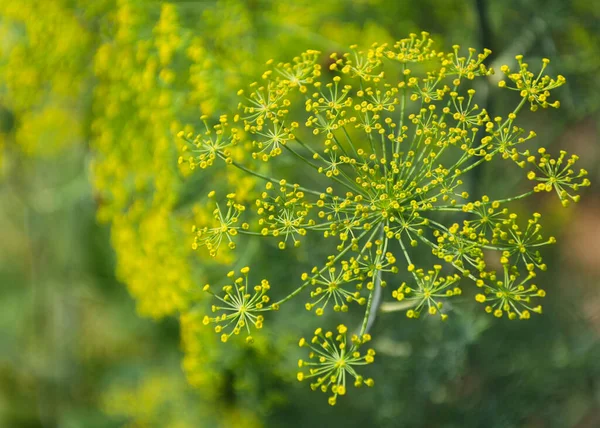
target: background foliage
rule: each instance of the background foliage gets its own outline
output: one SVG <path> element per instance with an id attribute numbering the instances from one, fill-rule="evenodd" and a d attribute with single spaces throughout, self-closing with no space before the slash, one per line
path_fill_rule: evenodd
<path id="1" fill-rule="evenodd" d="M 524 118 L 538 134 L 537 140 L 556 152 L 562 147 L 579 154 L 593 184 L 599 182 L 598 120 L 600 105 L 600 6 L 588 1 L 455 1 L 393 2 L 384 0 L 271 2 L 266 0 L 186 2 L 51 0 L 1 1 L 0 6 L 0 309 L 0 425 L 13 427 L 144 426 L 391 426 L 592 427 L 600 424 L 600 295 L 597 286 L 600 275 L 600 197 L 592 186 L 577 205 L 564 210 L 540 195 L 533 206 L 548 205 L 546 225 L 555 229 L 559 243 L 550 255 L 556 268 L 542 277 L 549 293 L 544 315 L 523 325 L 490 319 L 466 298 L 459 315 L 445 325 L 426 319 L 410 323 L 401 312 L 380 313 L 373 330 L 379 359 L 369 369 L 378 386 L 347 396 L 333 409 L 295 379 L 297 324 L 310 325 L 314 317 L 303 311 L 277 319 L 276 327 L 265 329 L 253 347 L 222 345 L 212 331 L 202 326 L 203 302 L 199 287 L 232 264 L 248 260 L 271 277 L 300 274 L 304 261 L 282 256 L 273 246 L 251 248 L 236 261 L 230 253 L 213 260 L 191 249 L 190 225 L 210 213 L 202 197 L 213 187 L 177 165 L 177 133 L 183 126 L 198 126 L 203 113 L 216 120 L 218 112 L 234 110 L 236 90 L 259 77 L 266 59 L 286 60 L 309 48 L 331 53 L 351 44 L 392 41 L 425 29 L 445 48 L 455 43 L 493 49 L 492 66 L 508 63 L 520 52 L 531 60 L 552 57 L 552 71 L 566 76 L 568 84 L 558 91 L 562 109 Z M 514 188 L 523 184 L 490 167 L 474 180 L 474 187 Z M 212 169 L 223 190 L 237 186 L 238 198 L 252 197 L 254 181 Z M 487 110 L 502 112 L 505 104 L 490 81 Z"/>

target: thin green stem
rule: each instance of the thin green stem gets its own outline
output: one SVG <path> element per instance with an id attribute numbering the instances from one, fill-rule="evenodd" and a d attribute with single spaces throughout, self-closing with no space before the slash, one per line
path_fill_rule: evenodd
<path id="1" fill-rule="evenodd" d="M 381 300 L 381 295 L 382 289 L 381 285 L 382 277 L 382 271 L 378 270 L 374 276 L 373 287 L 369 295 L 367 306 L 359 335 L 359 337 L 365 335 L 369 331 L 375 320 L 379 304 Z M 380 239 L 384 239 L 382 257 L 384 257 L 387 250 L 388 242 L 389 242 L 387 237 L 385 237 L 384 227 L 381 225 Z"/>
<path id="2" fill-rule="evenodd" d="M 238 163 L 232 160 L 231 159 L 230 163 L 237 168 L 248 173 L 249 174 L 270 182 L 277 184 L 280 184 L 280 180 L 275 179 L 270 177 L 268 177 L 259 173 L 249 169 Z M 289 188 L 295 188 L 302 191 L 319 197 L 323 193 L 308 189 L 301 186 L 296 186 L 292 184 L 286 182 L 285 185 Z M 224 160 L 228 159 L 220 152 L 217 152 L 219 157 Z"/>
<path id="3" fill-rule="evenodd" d="M 326 270 L 327 270 L 330 264 L 336 262 L 352 248 L 353 244 L 351 243 L 336 256 L 332 261 L 327 263 L 325 267 L 320 270 L 314 275 L 308 279 L 299 287 L 287 296 L 265 309 L 266 310 L 273 310 L 273 305 L 278 306 L 288 301 L 297 295 L 306 288 L 309 284 Z M 370 231 L 366 230 L 356 239 L 359 241 Z M 369 242 L 373 237 L 379 228 L 375 228 L 369 239 Z"/>
<path id="4" fill-rule="evenodd" d="M 400 139 L 403 131 L 404 121 L 406 102 L 406 76 L 404 73 L 406 66 L 405 64 L 402 64 L 402 70 L 403 80 L 404 84 L 402 88 L 402 92 L 400 110 L 400 115 L 398 132 L 396 136 L 398 140 L 394 149 L 394 153 L 398 154 L 400 150 Z"/>

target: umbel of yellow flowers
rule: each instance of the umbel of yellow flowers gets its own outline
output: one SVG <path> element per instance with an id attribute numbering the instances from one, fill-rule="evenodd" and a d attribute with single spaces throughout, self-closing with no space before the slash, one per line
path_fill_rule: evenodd
<path id="1" fill-rule="evenodd" d="M 538 72 L 533 73 L 519 55 L 516 70 L 500 67 L 505 76 L 498 86 L 515 92 L 516 107 L 504 117 L 492 117 L 478 105 L 473 82 L 494 73 L 484 63 L 491 52 L 469 49 L 464 57 L 457 45 L 449 52 L 437 51 L 428 34 L 412 35 L 392 45 L 376 44 L 362 52 L 353 45 L 348 53 L 330 55 L 328 70 L 319 52 L 307 51 L 286 64 L 269 61 L 261 79 L 240 92 L 238 111 L 231 122 L 226 115 L 198 134 L 179 132 L 186 144 L 178 162 L 205 170 L 219 161 L 265 182 L 264 190 L 249 208 L 234 201 L 235 195 L 228 195 L 224 205 L 217 203 L 211 222 L 194 227 L 194 249 L 205 245 L 214 256 L 224 244 L 234 249 L 240 237 L 274 239 L 282 251 L 299 246 L 308 234 L 317 234 L 333 252 L 321 263 L 302 275 L 294 289 L 283 289 L 276 279 L 251 286 L 246 267 L 237 279 L 232 271 L 211 317 L 204 317 L 205 324 L 214 323 L 223 340 L 262 326 L 269 313 L 299 299 L 319 317 L 330 309 L 338 312 L 365 311 L 358 333 L 347 343 L 347 328 L 341 324 L 335 333 L 318 330 L 310 343 L 301 339 L 300 346 L 310 346 L 309 362 L 300 361 L 299 380 L 312 379 L 311 388 L 331 393 L 330 404 L 346 392 L 346 382 L 353 377 L 355 386 L 374 383 L 357 373 L 357 367 L 373 362 L 374 350 L 361 355 L 359 347 L 370 338 L 368 328 L 382 289 L 390 281 L 401 284 L 390 297 L 407 302 L 407 318 L 418 318 L 424 313 L 446 320 L 450 311 L 444 301 L 460 294 L 463 282 L 479 288 L 476 298 L 489 314 L 510 319 L 529 319 L 533 312 L 543 312 L 537 300 L 546 294 L 534 283 L 537 272 L 547 270 L 539 250 L 556 239 L 543 235 L 538 212 L 523 220 L 510 210 L 510 203 L 542 191 L 555 192 L 563 205 L 578 201 L 578 188 L 589 185 L 585 170 L 574 171 L 575 157 L 562 152 L 554 159 L 543 148 L 533 153 L 526 145 L 536 135 L 517 126 L 517 116 L 526 105 L 532 110 L 559 106 L 550 93 L 565 82 L 562 76 L 554 78 L 545 74 L 549 61 L 544 59 Z M 535 185 L 528 191 L 502 200 L 486 195 L 474 200 L 466 190 L 465 179 L 468 172 L 493 159 L 515 164 Z M 322 184 L 320 189 L 263 174 L 264 164 L 282 156 L 289 156 L 317 178 L 306 182 Z M 232 148 L 242 141 L 251 150 L 250 164 L 237 163 L 232 156 Z M 431 251 L 433 262 L 414 254 L 420 246 Z M 274 301 L 265 296 L 267 291 L 284 296 Z"/>

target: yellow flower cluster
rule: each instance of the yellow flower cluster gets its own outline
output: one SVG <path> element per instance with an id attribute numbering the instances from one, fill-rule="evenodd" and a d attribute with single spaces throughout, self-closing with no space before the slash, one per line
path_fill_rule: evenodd
<path id="1" fill-rule="evenodd" d="M 242 330 L 246 330 L 248 333 L 246 340 L 249 344 L 253 342 L 253 338 L 250 334 L 251 328 L 262 329 L 264 317 L 260 314 L 265 308 L 265 306 L 270 300 L 266 293 L 271 288 L 267 280 L 262 280 L 260 284 L 253 287 L 249 286 L 248 278 L 249 268 L 245 267 L 240 270 L 241 275 L 233 280 L 236 272 L 230 271 L 227 276 L 232 279 L 233 285 L 224 285 L 223 290 L 224 294 L 222 297 L 214 294 L 210 289 L 210 285 L 205 285 L 204 291 L 209 292 L 220 301 L 220 306 L 213 305 L 211 309 L 213 313 L 221 312 L 214 317 L 205 316 L 203 319 L 203 324 L 216 323 L 215 332 L 222 333 L 221 338 L 221 342 L 226 342 L 233 335 L 238 335 Z"/>
<path id="2" fill-rule="evenodd" d="M 195 412 L 190 410 L 188 406 L 197 404 L 187 396 L 184 379 L 175 376 L 171 373 L 155 370 L 135 385 L 120 384 L 112 385 L 102 396 L 104 411 L 109 415 L 125 418 L 128 422 L 127 426 L 133 427 L 160 426 L 175 428 L 194 428 Z"/>
<path id="3" fill-rule="evenodd" d="M 287 63 L 274 63 L 242 101 L 240 127 L 230 134 L 225 116 L 196 138 L 191 125 L 219 117 L 214 113 L 235 99 L 235 90 L 260 71 L 264 53 L 284 58 L 285 52 L 273 52 L 272 31 L 281 36 L 279 46 L 318 45 L 334 52 L 348 39 L 392 41 L 384 28 L 367 22 L 363 27 L 322 17 L 337 15 L 346 6 L 341 2 L 281 2 L 259 10 L 240 0 L 220 0 L 193 8 L 168 2 L 150 4 L 141 0 L 57 0 L 49 3 L 36 0 L 0 3 L 0 88 L 6 96 L 1 107 L 18 118 L 9 137 L 24 154 L 39 156 L 55 154 L 77 146 L 82 153 L 89 147 L 93 153 L 92 176 L 100 220 L 110 224 L 119 277 L 136 300 L 139 314 L 152 317 L 179 316 L 181 321 L 186 373 L 191 384 L 208 391 L 219 381 L 220 372 L 206 373 L 206 366 L 220 358 L 214 339 L 199 329 L 204 319 L 196 314 L 203 301 L 198 288 L 211 263 L 230 264 L 237 234 L 277 236 L 279 249 L 298 245 L 310 229 L 322 232 L 325 237 L 339 237 L 338 255 L 303 278 L 304 286 L 314 286 L 307 307 L 322 315 L 329 302 L 335 311 L 346 312 L 352 302 L 371 307 L 372 291 L 385 284 L 380 273 L 397 273 L 396 258 L 387 245 L 388 240 L 409 237 L 411 247 L 421 243 L 420 230 L 430 225 L 418 212 L 432 207 L 423 203 L 398 216 L 402 203 L 443 183 L 440 200 L 458 205 L 460 180 L 444 180 L 447 170 L 431 167 L 433 179 L 429 187 L 415 187 L 408 181 L 394 186 L 379 177 L 384 168 L 396 177 L 418 165 L 436 161 L 411 151 L 384 160 L 368 147 L 387 137 L 397 148 L 404 139 L 407 123 L 382 122 L 379 117 L 404 107 L 405 98 L 426 103 L 450 96 L 453 103 L 447 107 L 459 125 L 450 134 L 449 145 L 467 144 L 464 129 L 488 120 L 473 107 L 473 92 L 466 98 L 436 83 L 436 76 L 419 81 L 404 67 L 404 81 L 393 87 L 383 85 L 378 62 L 385 58 L 403 65 L 438 58 L 428 37 L 413 36 L 396 44 L 378 44 L 367 59 L 358 51 L 320 61 L 318 51 L 310 50 Z M 264 164 L 248 175 L 248 159 L 268 160 L 287 152 L 333 181 L 348 187 L 346 172 L 349 166 L 361 169 L 346 198 L 331 187 L 319 193 L 281 180 L 269 180 L 258 200 L 259 228 L 252 232 L 240 219 L 256 183 L 271 166 Z M 227 338 L 251 325 L 262 328 L 262 305 L 267 306 L 269 283 L 265 280 L 253 288 L 233 280 L 209 322 L 216 322 Z M 487 71 L 482 63 L 487 53 L 461 58 L 456 51 L 442 59 L 449 75 L 468 80 Z M 566 172 L 542 155 L 535 165 L 555 178 L 531 177 L 568 199 L 579 184 L 570 183 Z M 219 193 L 231 195 L 222 209 L 195 191 L 205 185 L 201 180 L 182 180 L 194 168 L 211 166 Z M 517 88 L 528 89 L 529 101 L 545 106 L 546 92 L 562 81 L 542 81 L 537 87 L 523 66 L 519 75 L 507 75 Z M 421 109 L 408 117 L 429 145 L 435 134 L 447 132 L 433 123 L 440 111 Z M 502 126 L 489 129 L 493 142 L 479 149 L 512 157 L 515 138 Z M 454 232 L 442 230 L 435 250 L 460 268 L 469 258 L 451 245 Z M 417 295 L 430 312 L 441 306 L 428 302 L 429 272 L 417 268 L 415 275 L 423 274 L 421 287 L 405 293 L 408 299 Z M 366 142 L 349 156 L 336 138 L 345 125 L 350 129 L 349 139 L 361 135 Z M 303 106 L 311 116 L 305 120 L 287 120 L 294 111 L 289 93 L 296 90 L 307 97 Z M 302 127 L 326 141 L 324 151 L 303 143 Z M 189 264 L 196 248 L 216 257 L 202 267 Z M 182 129 L 186 151 L 178 167 L 175 134 Z M 256 31 L 254 14 L 263 13 L 269 31 Z M 321 86 L 317 79 L 337 70 L 342 73 Z M 355 77 L 366 85 L 357 92 L 346 81 Z M 214 165 L 221 159 L 240 168 L 230 171 Z M 272 83 L 275 68 L 286 83 L 283 88 Z M 196 227 L 194 241 L 188 235 L 193 224 L 216 223 L 209 227 Z M 430 282 L 439 289 L 444 281 L 436 275 Z M 345 118 L 335 113 L 347 109 L 355 110 Z M 0 149 L 8 138 L 0 132 Z M 235 188 L 235 194 L 221 191 L 225 187 Z M 222 316 L 232 304 L 236 312 Z M 464 205 L 459 208 L 469 212 L 475 208 Z M 268 306 L 276 310 L 281 300 Z M 350 282 L 357 290 L 345 289 Z"/>
<path id="4" fill-rule="evenodd" d="M 188 389 L 184 379 L 180 373 L 173 373 L 162 369 L 152 368 L 147 373 L 144 378 L 134 383 L 130 382 L 124 382 L 113 384 L 102 395 L 102 406 L 105 413 L 116 418 L 121 421 L 126 420 L 125 427 L 137 428 L 158 426 L 168 428 L 203 428 L 224 427 L 257 428 L 262 426 L 257 416 L 243 409 L 220 406 L 213 406 L 204 404 Z"/>
<path id="5" fill-rule="evenodd" d="M 183 55 L 176 11 L 172 5 L 163 4 L 158 21 L 153 22 L 146 7 L 138 2 L 119 1 L 111 30 L 114 38 L 99 46 L 94 61 L 94 71 L 98 81 L 94 94 L 94 112 L 92 148 L 97 152 L 93 167 L 95 188 L 100 192 L 101 202 L 98 215 L 101 220 L 113 222 L 112 241 L 117 253 L 117 274 L 137 299 L 139 313 L 159 318 L 187 308 L 192 281 L 186 261 L 186 250 L 179 245 L 185 224 L 175 219 L 172 214 L 177 195 L 175 191 L 179 183 L 179 173 L 168 161 L 174 157 L 170 125 L 179 126 L 174 117 L 182 112 L 181 108 L 174 104 L 177 74 L 170 67 L 177 54 Z M 143 37 L 149 26 L 152 30 L 151 36 Z"/>
<path id="6" fill-rule="evenodd" d="M 2 105 L 17 118 L 11 139 L 22 152 L 31 156 L 51 156 L 68 147 L 81 143 L 85 136 L 85 114 L 87 110 L 85 91 L 88 86 L 89 73 L 88 68 L 94 37 L 88 28 L 73 13 L 70 1 L 62 0 L 47 2 L 36 0 L 4 1 L 0 3 L 0 90 L 3 94 Z M 88 8 L 84 2 L 77 2 L 85 14 L 92 15 L 106 2 L 102 0 L 93 8 Z M 0 129 L 0 141 L 9 138 Z"/>
<path id="7" fill-rule="evenodd" d="M 307 371 L 299 371 L 296 378 L 300 381 L 313 380 L 310 386 L 312 390 L 320 390 L 325 393 L 329 392 L 333 394 L 327 399 L 330 405 L 335 405 L 338 397 L 346 394 L 347 383 L 353 381 L 354 386 L 358 388 L 364 385 L 371 387 L 375 384 L 373 379 L 364 377 L 357 372 L 357 368 L 374 362 L 375 351 L 369 348 L 364 355 L 359 352 L 359 346 L 368 342 L 371 338 L 369 334 L 364 334 L 360 336 L 353 335 L 349 344 L 347 338 L 347 327 L 342 324 L 337 327 L 337 333 L 330 331 L 324 332 L 320 327 L 315 331 L 313 338 L 309 341 L 301 337 L 299 347 L 306 347 L 310 349 L 308 361 L 299 360 L 298 367 Z"/>
<path id="8" fill-rule="evenodd" d="M 197 358 L 196 345 L 207 342 L 188 319 L 189 307 L 199 299 L 193 286 L 202 269 L 193 270 L 189 262 L 192 250 L 186 238 L 192 223 L 187 210 L 178 210 L 181 205 L 191 206 L 194 218 L 198 220 L 210 214 L 215 207 L 190 195 L 181 178 L 190 172 L 185 165 L 177 167 L 177 147 L 174 135 L 182 126 L 180 119 L 195 122 L 202 113 L 211 114 L 234 85 L 238 86 L 243 78 L 238 69 L 240 63 L 248 71 L 257 64 L 252 53 L 225 39 L 219 41 L 226 49 L 205 49 L 202 34 L 195 35 L 180 22 L 178 7 L 170 3 L 152 5 L 138 0 L 112 0 L 93 2 L 60 0 L 47 5 L 39 0 L 0 3 L 0 31 L 3 41 L 0 47 L 0 88 L 5 95 L 1 108 L 17 118 L 16 128 L 8 130 L 22 152 L 37 156 L 58 153 L 75 145 L 83 155 L 88 138 L 93 152 L 92 176 L 100 220 L 111 224 L 112 242 L 116 252 L 118 278 L 124 282 L 136 300 L 139 314 L 156 318 L 181 314 L 187 373 L 192 384 L 210 389 L 215 386 L 196 382 L 206 371 L 206 364 L 192 365 L 189 361 Z M 248 10 L 244 2 L 236 2 L 238 14 L 229 16 L 233 2 L 218 1 L 207 9 L 198 8 L 194 13 L 205 18 L 206 27 L 219 27 L 224 18 L 241 32 L 254 31 L 250 21 L 243 27 L 235 25 Z M 222 174 L 223 184 L 239 186 L 238 198 L 246 199 L 255 181 L 235 174 Z M 203 349 L 205 361 L 219 360 L 218 350 Z M 232 158 L 243 160 L 243 152 L 232 150 Z M 216 262 L 227 263 L 232 259 L 225 253 Z M 4 146 L 8 134 L 1 134 L 0 146 Z M 255 420 L 252 415 L 239 415 L 247 420 Z M 224 31 L 219 37 L 234 37 Z"/>
<path id="9" fill-rule="evenodd" d="M 119 253 L 117 275 L 124 281 L 130 292 L 136 298 L 139 314 L 159 318 L 184 311 L 188 306 L 191 300 L 193 284 L 190 268 L 186 261 L 186 248 L 172 244 L 174 239 L 179 239 L 181 231 L 180 226 L 172 217 L 166 207 L 142 214 L 130 211 L 126 214 L 116 217 L 112 225 L 112 244 Z M 139 212 L 146 208 L 139 203 Z"/>
<path id="10" fill-rule="evenodd" d="M 485 311 L 499 317 L 528 319 L 532 312 L 542 312 L 533 300 L 546 294 L 528 282 L 546 268 L 539 249 L 556 241 L 542 235 L 538 212 L 523 226 L 506 205 L 542 190 L 555 190 L 564 205 L 580 198 L 575 192 L 590 184 L 584 169 L 576 173 L 573 166 L 578 157 L 562 152 L 556 160 L 539 148 L 540 158 L 521 148 L 536 134 L 526 132 L 514 122 L 524 105 L 530 103 L 531 110 L 558 106 L 558 102 L 548 102 L 550 91 L 564 84 L 564 78 L 545 75 L 547 60 L 542 61 L 541 72 L 533 74 L 518 55 L 519 74 L 502 67 L 521 99 L 507 117 L 492 117 L 478 106 L 473 81 L 494 74 L 484 63 L 492 51 L 469 49 L 464 57 L 458 44 L 449 52 L 437 51 L 427 32 L 392 43 L 374 44 L 364 52 L 351 45 L 349 52 L 330 54 L 329 74 L 324 72 L 319 52 L 310 49 L 287 62 L 268 61 L 260 80 L 239 91 L 238 111 L 231 126 L 226 115 L 220 116 L 214 139 L 207 124 L 205 134 L 178 133 L 190 149 L 185 155 L 189 163 L 207 169 L 219 164 L 265 181 L 265 188 L 250 205 L 227 203 L 228 211 L 216 209 L 217 226 L 198 224 L 205 238 L 194 241 L 218 255 L 218 243 L 226 239 L 233 250 L 237 240 L 272 237 L 283 251 L 291 241 L 296 248 L 311 234 L 333 250 L 321 264 L 301 276 L 301 281 L 280 299 L 263 308 L 245 302 L 259 302 L 267 288 L 257 287 L 255 295 L 226 284 L 224 297 L 214 296 L 230 308 L 215 306 L 212 311 L 229 310 L 229 315 L 204 318 L 206 324 L 215 323 L 218 334 L 224 323 L 235 323 L 235 335 L 249 325 L 246 311 L 261 328 L 269 310 L 278 310 L 311 285 L 315 286 L 305 307 L 321 316 L 330 300 L 337 312 L 349 312 L 351 302 L 366 306 L 359 336 L 365 335 L 374 315 L 373 302 L 381 299 L 382 288 L 399 273 L 395 257 L 402 258 L 411 279 L 392 292 L 392 297 L 409 302 L 407 317 L 418 318 L 423 311 L 447 320 L 449 306 L 442 301 L 463 294 L 459 282 L 464 279 L 483 289 L 475 300 L 486 304 Z M 533 190 L 501 200 L 492 200 L 486 195 L 475 201 L 465 189 L 463 179 L 470 170 L 495 159 L 510 161 L 523 170 L 530 164 L 537 168 L 525 176 L 539 182 Z M 324 349 L 313 348 L 312 354 L 322 366 L 309 373 L 317 377 L 317 386 L 333 392 L 330 403 L 345 393 L 344 368 L 345 329 L 332 341 L 333 333 L 316 333 L 313 341 Z M 265 161 L 275 166 L 286 155 L 306 171 L 300 175 L 305 186 L 263 174 Z M 231 158 L 230 147 L 245 146 L 254 160 L 242 165 Z M 420 245 L 441 262 L 428 269 L 428 257 L 413 254 Z M 496 271 L 491 258 L 497 258 L 504 267 L 504 279 Z M 272 281 L 274 295 L 287 281 Z M 351 362 L 360 365 L 360 352 L 353 348 L 357 359 Z M 462 223 L 447 221 L 453 213 Z"/>
<path id="11" fill-rule="evenodd" d="M 220 219 L 222 215 L 233 221 L 238 214 L 227 212 L 248 199 L 254 186 L 255 177 L 213 169 L 215 179 L 237 192 L 230 199 L 232 205 L 219 214 L 210 198 L 199 200 L 181 179 L 193 169 L 214 161 L 214 152 L 224 149 L 220 129 L 207 129 L 203 137 L 186 145 L 196 157 L 177 166 L 174 133 L 184 128 L 183 136 L 188 136 L 193 128 L 182 125 L 181 120 L 196 124 L 198 116 L 204 122 L 220 107 L 233 99 L 232 88 L 241 85 L 247 77 L 239 71 L 250 74 L 261 65 L 257 58 L 257 47 L 266 42 L 257 37 L 248 6 L 242 1 L 219 1 L 202 11 L 203 30 L 212 37 L 209 45 L 201 35 L 183 26 L 176 6 L 164 2 L 157 20 L 155 10 L 139 1 L 119 0 L 106 23 L 108 38 L 96 51 L 94 58 L 94 75 L 98 82 L 94 92 L 94 110 L 92 126 L 92 146 L 94 150 L 93 177 L 100 204 L 98 215 L 101 220 L 112 223 L 112 241 L 117 254 L 117 273 L 137 300 L 139 313 L 157 318 L 180 313 L 185 372 L 191 384 L 206 391 L 221 382 L 219 372 L 206 373 L 208 364 L 220 357 L 200 329 L 202 319 L 196 316 L 196 305 L 202 301 L 196 290 L 203 273 L 190 268 L 191 251 L 199 244 L 186 244 L 190 226 L 190 211 L 196 224 Z M 210 242 L 221 251 L 214 261 L 225 264 L 233 261 L 227 234 L 235 229 L 228 228 L 224 236 L 216 230 L 195 229 L 197 243 Z M 243 147 L 227 146 L 227 158 L 232 162 L 244 163 L 246 152 Z M 273 21 L 279 23 L 278 12 L 273 11 Z M 246 48 L 239 47 L 240 39 L 249 43 Z M 191 206 L 191 210 L 179 210 L 184 205 Z M 319 20 L 316 13 L 311 22 Z M 222 238 L 227 245 L 219 246 Z"/>
<path id="12" fill-rule="evenodd" d="M 185 311 L 180 317 L 181 335 L 182 348 L 186 351 L 181 365 L 186 374 L 187 380 L 192 386 L 208 394 L 214 394 L 216 391 L 215 385 L 219 385 L 222 380 L 220 374 L 217 370 L 211 370 L 211 364 L 218 353 L 217 343 L 218 339 L 211 331 L 206 329 L 202 322 L 203 316 L 196 310 Z"/>
<path id="13" fill-rule="evenodd" d="M 218 382 L 219 373 L 206 374 L 207 363 L 219 357 L 199 329 L 202 319 L 195 316 L 197 303 L 202 300 L 194 290 L 203 273 L 191 270 L 189 263 L 192 250 L 201 243 L 210 243 L 209 253 L 219 248 L 220 252 L 214 261 L 225 264 L 232 262 L 230 234 L 238 230 L 229 226 L 226 232 L 206 228 L 195 230 L 196 243 L 186 244 L 190 225 L 189 210 L 178 210 L 181 205 L 190 205 L 195 224 L 223 219 L 234 221 L 238 214 L 231 212 L 251 194 L 255 179 L 240 172 L 223 172 L 213 169 L 215 179 L 237 192 L 230 199 L 232 205 L 219 212 L 210 199 L 198 200 L 196 195 L 190 196 L 181 177 L 189 174 L 192 168 L 214 163 L 216 151 L 224 149 L 230 162 L 243 163 L 247 151 L 220 139 L 223 134 L 220 129 L 207 129 L 201 138 L 185 144 L 192 156 L 177 167 L 173 134 L 183 128 L 183 136 L 190 135 L 192 128 L 181 124 L 180 120 L 196 123 L 199 116 L 204 122 L 221 106 L 233 99 L 232 88 L 241 85 L 246 78 L 239 70 L 249 74 L 260 66 L 257 56 L 258 47 L 267 42 L 257 37 L 248 6 L 242 1 L 219 1 L 202 11 L 203 30 L 212 37 L 208 45 L 202 35 L 191 31 L 182 24 L 177 7 L 166 2 L 162 5 L 158 17 L 142 2 L 119 0 L 106 25 L 110 37 L 97 49 L 94 58 L 94 76 L 99 81 L 94 91 L 94 112 L 92 126 L 92 147 L 96 154 L 93 166 L 94 185 L 99 193 L 99 219 L 112 223 L 112 239 L 117 255 L 118 274 L 138 303 L 139 313 L 157 318 L 180 313 L 185 358 L 184 367 L 191 385 L 205 389 Z M 276 10 L 270 18 L 281 24 L 280 12 Z M 307 25 L 313 25 L 320 17 L 315 13 Z M 240 39 L 249 44 L 245 48 L 239 47 Z"/>

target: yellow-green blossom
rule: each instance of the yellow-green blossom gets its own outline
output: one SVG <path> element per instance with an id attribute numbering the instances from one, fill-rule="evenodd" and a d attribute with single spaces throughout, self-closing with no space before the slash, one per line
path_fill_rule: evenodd
<path id="1" fill-rule="evenodd" d="M 323 70 L 320 54 L 312 49 L 286 62 L 269 61 L 260 79 L 239 92 L 240 101 L 233 119 L 221 114 L 217 125 L 196 136 L 181 132 L 179 136 L 194 147 L 199 155 L 187 155 L 191 164 L 212 169 L 220 159 L 229 168 L 267 182 L 254 204 L 229 204 L 229 211 L 215 210 L 220 223 L 215 226 L 197 225 L 202 237 L 194 243 L 215 249 L 215 240 L 231 239 L 233 233 L 252 239 L 273 239 L 281 250 L 299 246 L 311 234 L 332 252 L 322 263 L 303 275 L 290 292 L 276 278 L 270 281 L 274 294 L 279 290 L 287 295 L 260 309 L 260 325 L 265 311 L 279 309 L 313 285 L 306 308 L 322 316 L 330 301 L 335 311 L 364 310 L 359 336 L 367 333 L 383 287 L 388 283 L 401 281 L 396 278 L 403 264 L 410 277 L 391 293 L 396 299 L 411 302 L 405 315 L 416 319 L 424 310 L 445 320 L 451 308 L 443 301 L 462 293 L 462 281 L 485 289 L 476 298 L 498 317 L 507 311 L 509 319 L 529 317 L 530 312 L 542 312 L 532 299 L 545 295 L 527 282 L 545 268 L 540 248 L 556 240 L 542 235 L 538 212 L 523 229 L 509 203 L 532 195 L 535 191 L 556 189 L 560 200 L 579 200 L 573 193 L 589 183 L 583 170 L 577 176 L 572 168 L 576 156 L 567 161 L 565 152 L 554 161 L 540 148 L 540 160 L 523 147 L 536 136 L 515 123 L 523 106 L 559 107 L 557 102 L 549 102 L 550 91 L 562 85 L 565 79 L 546 76 L 546 61 L 534 76 L 519 55 L 520 72 L 511 74 L 503 67 L 518 91 L 516 106 L 504 117 L 492 117 L 477 104 L 478 96 L 471 82 L 494 73 L 484 64 L 491 52 L 468 49 L 465 56 L 457 44 L 447 53 L 438 50 L 426 32 L 392 43 L 373 44 L 367 51 L 352 45 L 348 53 L 331 53 L 328 70 Z M 544 176 L 528 173 L 528 179 L 540 181 L 533 190 L 503 199 L 470 197 L 464 181 L 470 170 L 495 159 L 511 162 L 523 169 L 533 163 Z M 323 367 L 310 374 L 319 375 L 316 386 L 333 389 L 332 403 L 345 391 L 344 370 L 324 353 L 318 358 Z M 262 166 L 267 161 L 276 172 L 279 158 L 286 156 L 302 168 L 302 183 L 266 174 Z M 248 149 L 254 162 L 238 163 L 232 159 L 229 150 L 235 144 Z M 429 250 L 439 264 L 432 265 L 414 252 L 419 246 Z M 504 281 L 499 281 L 490 261 L 493 256 L 504 266 Z M 240 301 L 226 321 L 240 323 Z M 338 346 L 326 340 L 320 345 L 328 350 Z M 235 287 L 227 284 L 225 291 L 231 300 Z M 336 341 L 346 347 L 342 332 Z"/>

